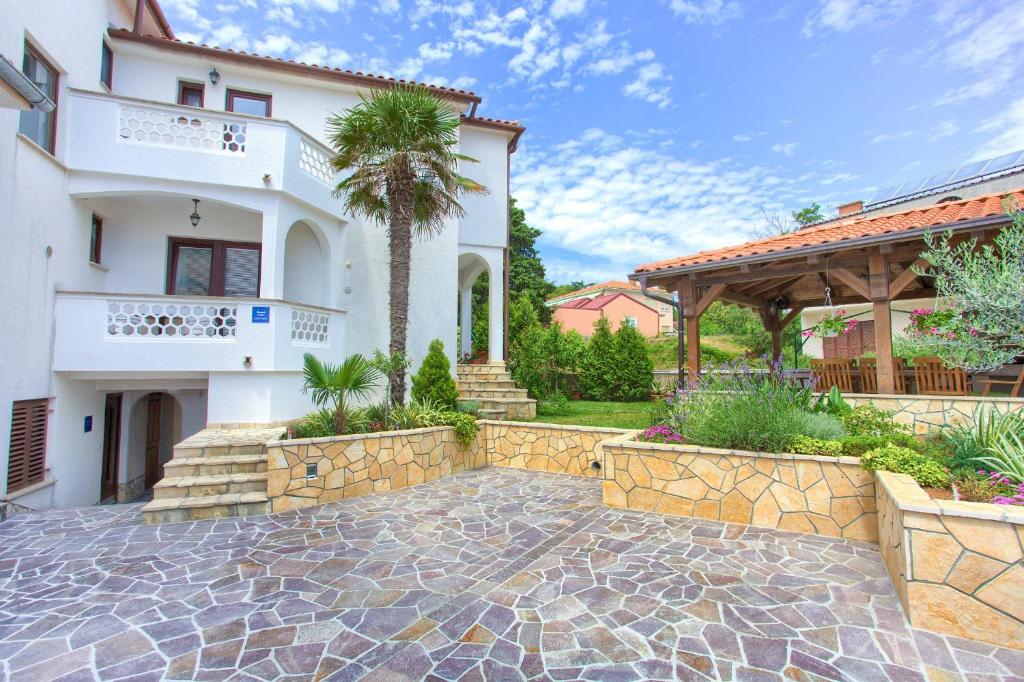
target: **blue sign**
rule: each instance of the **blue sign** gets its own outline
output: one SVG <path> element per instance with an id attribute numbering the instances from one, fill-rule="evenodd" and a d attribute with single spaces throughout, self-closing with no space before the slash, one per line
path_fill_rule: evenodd
<path id="1" fill-rule="evenodd" d="M 270 306 L 252 306 L 252 316 L 251 321 L 255 324 L 267 324 L 270 320 Z"/>
<path id="2" fill-rule="evenodd" d="M 93 425 L 93 416 L 89 415 L 84 417 L 84 432 L 88 433 L 92 431 Z"/>

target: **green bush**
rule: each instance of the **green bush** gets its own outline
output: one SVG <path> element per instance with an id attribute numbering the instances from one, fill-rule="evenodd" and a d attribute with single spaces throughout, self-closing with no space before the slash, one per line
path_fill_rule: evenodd
<path id="1" fill-rule="evenodd" d="M 841 441 L 835 440 L 812 438 L 802 435 L 798 435 L 793 440 L 791 447 L 792 453 L 807 455 L 837 457 L 844 455 L 843 446 Z"/>
<path id="2" fill-rule="evenodd" d="M 653 389 L 653 364 L 648 353 L 646 340 L 636 328 L 623 323 L 614 336 L 614 354 L 616 359 L 612 376 L 611 399 L 624 402 L 633 402 L 649 400 Z"/>
<path id="3" fill-rule="evenodd" d="M 459 400 L 456 406 L 456 410 L 463 413 L 476 416 L 481 408 L 481 402 L 470 400 Z"/>
<path id="4" fill-rule="evenodd" d="M 536 410 L 538 415 L 557 416 L 569 414 L 570 406 L 569 400 L 562 392 L 556 392 L 539 401 L 538 401 Z"/>
<path id="5" fill-rule="evenodd" d="M 1003 434 L 1012 433 L 1024 436 L 1024 420 L 1019 413 L 1001 414 L 992 409 L 981 408 L 975 413 L 973 422 L 967 425 L 958 425 L 945 428 L 941 433 L 945 446 L 949 453 L 949 466 L 956 474 L 967 474 L 972 473 L 979 468 L 978 458 L 990 456 L 993 448 L 998 446 Z"/>
<path id="6" fill-rule="evenodd" d="M 996 442 L 990 447 L 988 455 L 976 460 L 987 469 L 1005 476 L 1011 482 L 1017 484 L 1024 484 L 1024 442 L 1014 430 L 1008 430 L 996 437 Z"/>
<path id="7" fill-rule="evenodd" d="M 431 426 L 450 426 L 454 428 L 456 438 L 463 446 L 471 444 L 475 439 L 478 429 L 476 418 L 471 415 L 456 411 L 444 410 L 435 416 Z"/>
<path id="8" fill-rule="evenodd" d="M 335 410 L 328 408 L 322 408 L 308 414 L 300 420 L 291 425 L 291 432 L 295 438 L 317 438 L 335 436 Z"/>
<path id="9" fill-rule="evenodd" d="M 542 371 L 543 357 L 542 352 L 545 330 L 538 322 L 533 322 L 527 327 L 519 331 L 514 340 L 510 344 L 508 365 L 511 376 L 519 386 L 527 390 L 530 396 L 536 399 L 543 397 L 544 389 L 544 383 Z"/>
<path id="10" fill-rule="evenodd" d="M 815 413 L 801 412 L 802 425 L 801 430 L 802 435 L 817 440 L 838 441 L 847 435 L 847 431 L 842 421 L 838 417 L 825 413 Z"/>
<path id="11" fill-rule="evenodd" d="M 413 400 L 421 402 L 430 402 L 445 408 L 454 409 L 458 401 L 459 395 L 457 385 L 451 374 L 451 366 L 447 356 L 444 351 L 444 346 L 442 341 L 435 339 L 430 344 L 426 355 L 418 371 L 412 378 L 412 387 L 411 391 Z"/>
<path id="12" fill-rule="evenodd" d="M 589 342 L 581 364 L 580 383 L 581 392 L 586 399 L 600 401 L 607 401 L 612 399 L 616 360 L 615 355 L 615 339 L 611 331 L 610 325 L 607 319 L 602 317 L 598 319 L 594 326 L 594 333 Z"/>
<path id="13" fill-rule="evenodd" d="M 882 470 L 910 475 L 922 486 L 931 487 L 941 487 L 947 485 L 950 479 L 949 471 L 933 459 L 909 448 L 890 444 L 868 451 L 861 458 L 861 466 L 868 471 Z"/>
<path id="14" fill-rule="evenodd" d="M 841 416 L 842 421 L 848 433 L 857 436 L 883 436 L 897 434 L 909 434 L 909 428 L 893 421 L 893 412 L 878 409 L 870 404 L 863 404 L 856 407 L 850 412 Z"/>

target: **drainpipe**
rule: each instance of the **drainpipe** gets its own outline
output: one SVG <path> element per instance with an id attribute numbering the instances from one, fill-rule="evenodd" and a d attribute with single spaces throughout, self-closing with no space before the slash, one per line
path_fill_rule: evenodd
<path id="1" fill-rule="evenodd" d="M 647 288 L 647 275 L 641 275 L 638 279 L 641 288 L 641 292 L 644 296 L 652 299 L 672 306 L 676 313 L 677 359 L 677 380 L 680 387 L 683 383 L 683 367 L 682 360 L 685 351 L 682 324 L 683 317 L 682 312 L 681 302 L 675 299 L 650 292 Z"/>

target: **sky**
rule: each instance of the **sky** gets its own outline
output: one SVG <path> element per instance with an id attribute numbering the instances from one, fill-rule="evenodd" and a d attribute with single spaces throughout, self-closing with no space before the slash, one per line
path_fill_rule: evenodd
<path id="1" fill-rule="evenodd" d="M 764 214 L 787 213 L 818 201 L 828 212 L 849 201 L 867 200 L 883 187 L 1024 148 L 1024 3 L 1020 0 L 802 0 L 767 2 L 740 0 L 448 0 L 160 0 L 179 38 L 306 62 L 469 89 L 483 97 L 479 115 L 518 120 L 528 128 L 512 161 L 512 192 L 532 225 L 544 231 L 538 245 L 553 282 L 621 280 L 639 264 L 741 242 L 764 225 Z"/>

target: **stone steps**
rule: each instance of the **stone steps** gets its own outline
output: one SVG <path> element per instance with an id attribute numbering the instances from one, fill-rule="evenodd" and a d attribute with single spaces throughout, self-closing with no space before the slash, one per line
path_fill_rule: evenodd
<path id="1" fill-rule="evenodd" d="M 194 497 L 208 497 L 236 493 L 261 492 L 265 494 L 267 490 L 267 472 L 240 473 L 198 476 L 166 477 L 153 486 L 154 500 Z"/>
<path id="2" fill-rule="evenodd" d="M 528 398 L 528 394 L 525 389 L 515 388 L 497 388 L 493 389 L 460 390 L 459 399 L 466 400 L 480 401 L 491 399 L 521 399 Z"/>
<path id="3" fill-rule="evenodd" d="M 503 362 L 496 362 L 480 365 L 457 365 L 457 383 L 461 400 L 480 403 L 479 417 L 491 419 L 533 419 L 536 415 L 536 402 L 528 397 L 527 391 L 515 385 Z"/>
<path id="4" fill-rule="evenodd" d="M 488 381 L 464 380 L 457 380 L 457 386 L 460 391 L 486 390 L 497 389 L 512 389 L 517 388 L 515 382 L 510 379 L 497 379 Z"/>
<path id="5" fill-rule="evenodd" d="M 263 472 L 267 471 L 267 454 L 239 454 L 233 455 L 210 457 L 176 458 L 171 460 L 164 465 L 165 477 L 208 476 L 223 474 L 237 474 Z"/>
<path id="6" fill-rule="evenodd" d="M 147 523 L 168 523 L 264 514 L 269 513 L 270 507 L 265 490 L 262 492 L 232 493 L 216 495 L 176 498 L 154 499 L 143 508 L 144 517 Z"/>

